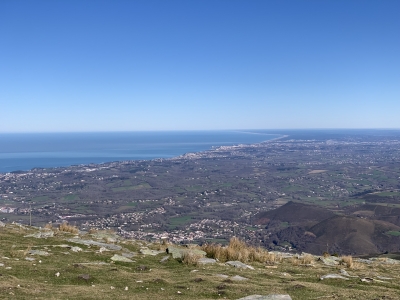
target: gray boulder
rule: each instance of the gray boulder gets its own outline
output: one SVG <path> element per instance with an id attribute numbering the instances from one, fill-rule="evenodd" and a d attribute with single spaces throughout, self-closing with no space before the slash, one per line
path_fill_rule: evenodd
<path id="1" fill-rule="evenodd" d="M 169 255 L 170 253 L 174 259 L 182 259 L 185 254 L 190 253 L 204 257 L 206 256 L 206 252 L 199 249 L 191 248 L 180 248 L 172 246 L 169 246 L 166 251 Z"/>
<path id="2" fill-rule="evenodd" d="M 25 237 L 29 237 L 40 238 L 44 238 L 53 237 L 54 236 L 54 232 L 50 230 L 44 230 L 46 231 L 41 231 L 31 234 L 23 236 Z"/>
<path id="3" fill-rule="evenodd" d="M 238 275 L 234 275 L 236 276 L 231 277 L 231 280 L 236 281 L 244 281 L 249 279 Z"/>
<path id="4" fill-rule="evenodd" d="M 132 260 L 124 256 L 116 254 L 115 253 L 113 257 L 111 257 L 112 262 L 113 261 L 122 262 L 133 262 Z"/>
<path id="5" fill-rule="evenodd" d="M 51 254 L 45 251 L 39 250 L 31 250 L 30 249 L 29 254 L 32 255 L 47 256 Z"/>
<path id="6" fill-rule="evenodd" d="M 321 275 L 320 280 L 329 279 L 340 279 L 349 280 L 349 279 L 345 277 L 338 274 L 328 274 L 323 276 L 322 277 Z"/>
<path id="7" fill-rule="evenodd" d="M 238 299 L 239 300 L 292 300 L 292 299 L 289 295 L 285 294 L 272 294 L 268 295 L 252 295 Z"/>
<path id="8" fill-rule="evenodd" d="M 146 247 L 144 247 L 140 249 L 140 253 L 144 254 L 145 255 L 150 255 L 154 256 L 162 253 L 166 253 L 164 251 L 152 250 Z"/>
<path id="9" fill-rule="evenodd" d="M 200 258 L 197 262 L 199 264 L 212 264 L 216 263 L 216 260 L 215 259 L 203 257 L 204 258 Z"/>
<path id="10" fill-rule="evenodd" d="M 320 260 L 326 265 L 330 266 L 334 266 L 339 265 L 339 259 L 337 257 L 331 256 L 329 257 L 321 257 Z"/>
<path id="11" fill-rule="evenodd" d="M 229 261 L 227 262 L 226 263 L 226 264 L 232 266 L 236 268 L 249 269 L 254 270 L 254 267 L 251 266 L 243 263 L 239 261 Z"/>
<path id="12" fill-rule="evenodd" d="M 118 245 L 113 244 L 109 244 L 95 241 L 91 240 L 85 240 L 77 238 L 70 238 L 72 239 L 67 239 L 68 242 L 72 242 L 74 243 L 81 244 L 89 246 L 95 245 L 93 246 L 103 247 L 109 250 L 111 250 L 118 251 L 122 249 L 122 247 Z"/>

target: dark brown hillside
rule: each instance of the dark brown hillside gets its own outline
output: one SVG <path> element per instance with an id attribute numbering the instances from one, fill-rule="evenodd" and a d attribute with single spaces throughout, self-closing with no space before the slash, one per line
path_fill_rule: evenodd
<path id="1" fill-rule="evenodd" d="M 400 237 L 388 235 L 387 231 L 399 231 L 400 227 L 387 222 L 377 221 L 353 217 L 343 216 L 336 216 L 320 222 L 308 230 L 314 234 L 316 238 L 313 242 L 306 245 L 304 250 L 313 253 L 321 253 L 328 250 L 328 252 L 336 252 L 340 254 L 358 254 L 356 255 L 379 253 L 387 251 L 390 252 L 399 251 L 400 247 Z"/>
<path id="2" fill-rule="evenodd" d="M 400 226 L 400 208 L 393 207 L 381 205 L 366 204 L 359 207 L 350 212 L 356 216 L 362 216 L 380 220 L 392 223 L 397 225 Z"/>
<path id="3" fill-rule="evenodd" d="M 311 224 L 312 225 L 319 222 L 334 216 L 332 212 L 323 208 L 290 201 L 284 205 L 274 210 L 269 211 L 265 212 L 261 212 L 254 217 L 254 224 L 261 225 L 265 225 L 271 222 L 276 221 L 283 222 L 287 222 L 291 224 L 300 224 L 303 226 Z"/>

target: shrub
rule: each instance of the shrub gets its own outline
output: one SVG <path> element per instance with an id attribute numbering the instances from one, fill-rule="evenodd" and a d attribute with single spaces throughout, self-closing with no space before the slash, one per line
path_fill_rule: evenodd
<path id="1" fill-rule="evenodd" d="M 349 268 L 354 268 L 354 264 L 352 256 L 342 256 L 341 258 L 341 262 L 347 266 Z"/>
<path id="2" fill-rule="evenodd" d="M 208 257 L 212 258 L 217 259 L 222 262 L 233 260 L 237 260 L 243 262 L 251 262 L 256 261 L 264 263 L 267 262 L 275 262 L 276 258 L 275 254 L 271 253 L 264 249 L 260 247 L 253 247 L 248 245 L 243 241 L 235 237 L 232 237 L 228 246 L 222 246 L 218 244 L 206 244 L 202 246 L 202 250 L 206 252 Z"/>
<path id="3" fill-rule="evenodd" d="M 182 261 L 184 264 L 191 265 L 196 265 L 198 262 L 201 257 L 202 259 L 202 255 L 193 253 L 194 252 L 188 251 L 184 253 L 182 257 Z"/>
<path id="4" fill-rule="evenodd" d="M 60 223 L 59 230 L 60 231 L 67 232 L 75 234 L 79 232 L 79 229 L 77 227 L 70 225 L 66 222 L 61 224 Z"/>
<path id="5" fill-rule="evenodd" d="M 301 259 L 302 264 L 308 264 L 308 265 L 313 263 L 315 259 L 314 258 L 311 254 L 306 254 L 302 256 Z"/>
<path id="6" fill-rule="evenodd" d="M 47 223 L 44 227 L 45 229 L 49 229 L 52 230 L 53 228 L 53 224 L 51 223 Z"/>

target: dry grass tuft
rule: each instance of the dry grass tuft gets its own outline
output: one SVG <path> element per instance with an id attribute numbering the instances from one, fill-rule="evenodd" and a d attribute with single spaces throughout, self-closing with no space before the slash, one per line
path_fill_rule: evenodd
<path id="1" fill-rule="evenodd" d="M 202 257 L 202 255 L 193 253 L 194 252 L 188 251 L 183 254 L 182 261 L 184 264 L 191 265 L 196 265 L 198 262 Z"/>
<path id="2" fill-rule="evenodd" d="M 206 244 L 202 246 L 202 250 L 206 252 L 208 257 L 212 258 L 217 259 L 222 262 L 225 262 L 231 260 L 237 260 L 243 262 L 252 262 L 256 261 L 264 263 L 267 262 L 275 262 L 277 258 L 275 254 L 271 253 L 264 249 L 260 247 L 253 247 L 248 245 L 243 241 L 235 237 L 232 237 L 228 246 L 222 246 L 218 244 Z"/>
<path id="3" fill-rule="evenodd" d="M 308 265 L 314 263 L 315 259 L 312 255 L 308 254 L 306 254 L 302 256 L 301 259 L 302 264 L 304 264 Z"/>
<path id="4" fill-rule="evenodd" d="M 94 234 L 98 232 L 98 229 L 94 228 L 90 228 L 88 232 L 90 234 Z"/>
<path id="5" fill-rule="evenodd" d="M 341 259 L 342 264 L 345 264 L 347 267 L 351 269 L 354 268 L 354 264 L 352 256 L 342 256 Z"/>
<path id="6" fill-rule="evenodd" d="M 51 223 L 47 223 L 44 227 L 45 229 L 49 229 L 52 230 L 53 228 L 53 224 Z"/>
<path id="7" fill-rule="evenodd" d="M 73 234 L 77 234 L 79 231 L 79 229 L 77 227 L 70 225 L 66 222 L 61 224 L 60 223 L 59 230 L 59 231 L 73 233 Z"/>

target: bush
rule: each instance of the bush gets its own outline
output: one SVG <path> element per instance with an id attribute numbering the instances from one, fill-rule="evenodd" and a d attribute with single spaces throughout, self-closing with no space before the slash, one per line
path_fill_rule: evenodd
<path id="1" fill-rule="evenodd" d="M 193 253 L 194 252 L 189 251 L 187 252 L 185 252 L 182 257 L 182 261 L 184 264 L 191 265 L 196 265 L 198 262 L 202 257 L 202 255 Z"/>
<path id="2" fill-rule="evenodd" d="M 73 233 L 73 234 L 77 234 L 79 231 L 79 229 L 77 227 L 70 225 L 66 222 L 61 224 L 60 223 L 59 230 L 59 231 Z"/>
<path id="3" fill-rule="evenodd" d="M 354 264 L 352 256 L 342 256 L 341 259 L 342 264 L 344 264 L 349 268 L 354 268 Z"/>
<path id="4" fill-rule="evenodd" d="M 277 258 L 275 254 L 271 253 L 264 249 L 260 247 L 253 247 L 248 245 L 243 241 L 235 237 L 232 237 L 228 246 L 222 246 L 218 244 L 206 244 L 202 246 L 202 250 L 206 252 L 208 257 L 212 258 L 217 259 L 222 262 L 233 260 L 237 260 L 243 262 L 252 262 L 256 261 L 264 263 L 267 262 L 275 262 Z"/>

